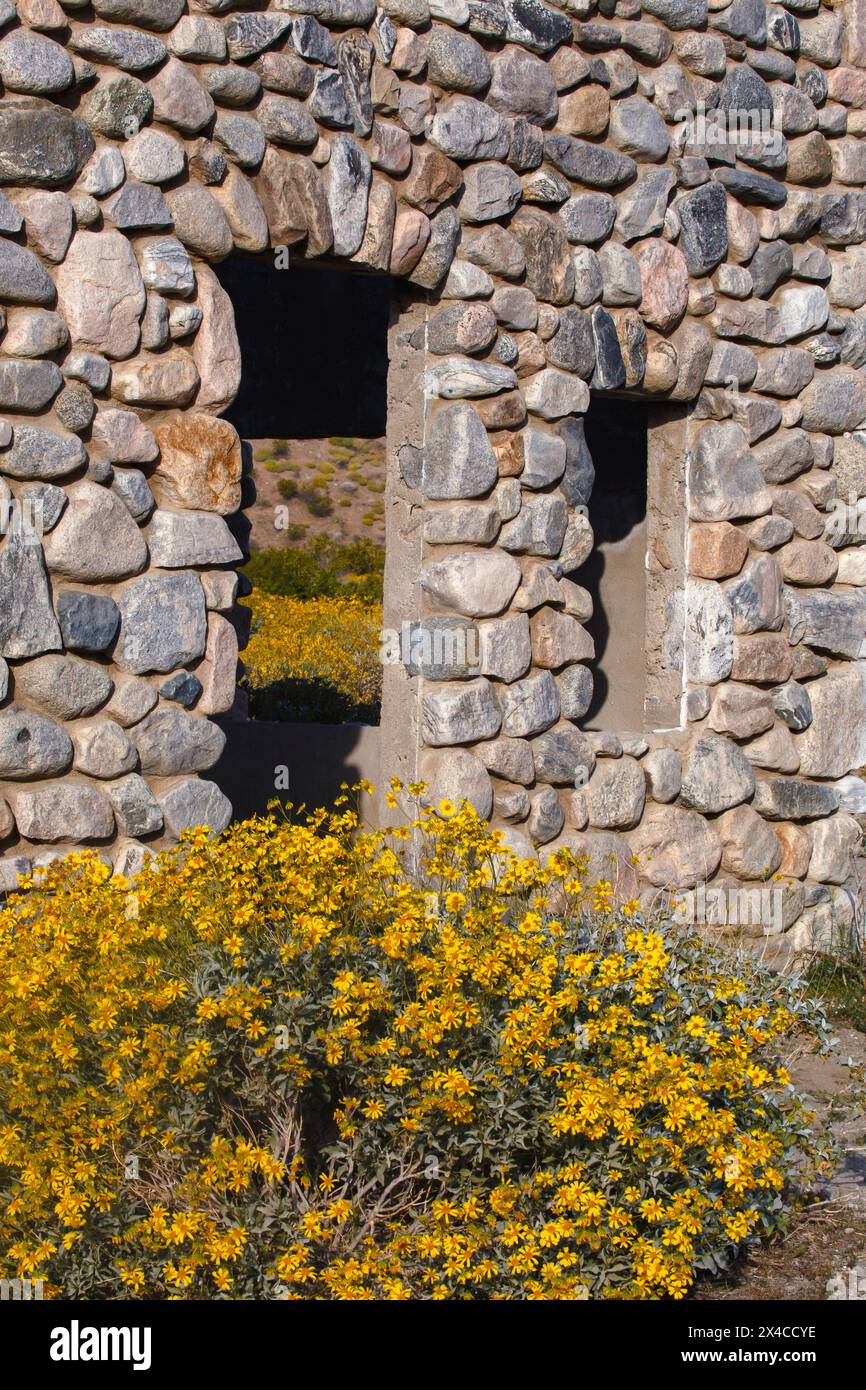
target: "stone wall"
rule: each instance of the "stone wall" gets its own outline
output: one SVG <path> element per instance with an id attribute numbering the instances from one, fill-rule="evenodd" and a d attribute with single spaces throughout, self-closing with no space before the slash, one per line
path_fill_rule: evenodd
<path id="1" fill-rule="evenodd" d="M 770 872 L 786 887 L 783 920 L 754 927 L 786 946 L 850 922 L 864 785 L 848 774 L 866 762 L 866 553 L 854 503 L 866 490 L 866 193 L 866 3 L 744 0 L 571 0 L 560 9 L 525 0 L 287 0 L 252 13 L 223 0 L 0 1 L 0 295 L 6 322 L 0 349 L 0 484 L 14 521 L 0 551 L 0 649 L 4 657 L 0 744 L 6 882 L 23 863 L 86 840 L 104 844 L 123 868 L 191 823 L 226 824 L 229 805 L 204 774 L 220 754 L 224 734 L 207 718 L 232 704 L 237 650 L 234 604 L 242 456 L 235 430 L 219 418 L 237 391 L 241 368 L 231 305 L 211 267 L 235 249 L 274 257 L 273 247 L 403 277 L 405 291 L 392 335 L 387 620 L 474 631 L 481 659 L 388 668 L 383 723 L 384 769 L 431 777 L 436 795 L 467 796 L 523 850 L 567 842 L 616 880 L 619 893 L 758 883 Z M 569 579 L 594 543 L 584 510 L 594 476 L 580 421 L 593 391 L 638 392 L 661 404 L 649 499 L 658 521 L 648 557 L 649 593 L 665 605 L 658 650 L 634 653 L 676 716 L 634 731 L 580 732 L 591 689 L 588 594 Z M 688 578 L 673 584 L 668 537 L 683 552 Z"/>

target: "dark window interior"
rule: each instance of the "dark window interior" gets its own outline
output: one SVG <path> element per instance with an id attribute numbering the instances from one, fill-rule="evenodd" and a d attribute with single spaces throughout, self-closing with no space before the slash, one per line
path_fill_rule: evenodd
<path id="1" fill-rule="evenodd" d="M 584 727 L 619 732 L 635 732 L 643 729 L 645 696 L 647 455 L 648 407 L 642 402 L 593 396 L 585 421 L 585 435 L 595 468 L 595 481 L 588 509 L 596 544 L 591 556 L 572 577 L 592 593 L 595 613 L 586 626 L 595 641 L 596 656 L 592 666 L 595 678 L 593 701 L 582 722 Z"/>
<path id="2" fill-rule="evenodd" d="M 322 438 L 337 436 L 379 438 L 386 432 L 387 335 L 393 286 L 390 278 L 316 268 L 277 269 L 271 260 L 234 255 L 216 267 L 221 282 L 233 301 L 244 371 L 238 396 L 226 416 L 244 438 Z"/>

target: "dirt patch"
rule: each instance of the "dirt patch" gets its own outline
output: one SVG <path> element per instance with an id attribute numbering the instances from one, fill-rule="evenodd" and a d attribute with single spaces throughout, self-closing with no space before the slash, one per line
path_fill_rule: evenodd
<path id="1" fill-rule="evenodd" d="M 248 440 L 253 452 L 253 475 L 257 498 L 246 514 L 251 524 L 250 542 L 253 549 L 280 548 L 326 535 L 340 541 L 369 540 L 381 545 L 384 541 L 385 440 L 379 439 L 346 438 L 286 440 L 268 438 Z"/>
<path id="2" fill-rule="evenodd" d="M 807 1051 L 787 1062 L 796 1087 L 809 1097 L 818 1128 L 833 1135 L 840 1149 L 839 1165 L 824 1187 L 796 1207 L 787 1234 L 758 1246 L 743 1256 L 727 1280 L 712 1283 L 702 1279 L 693 1295 L 701 1301 L 718 1300 L 825 1300 L 828 1282 L 843 1276 L 850 1267 L 866 1263 L 866 1033 L 842 1024 L 835 1031 L 839 1049 L 830 1057 Z"/>

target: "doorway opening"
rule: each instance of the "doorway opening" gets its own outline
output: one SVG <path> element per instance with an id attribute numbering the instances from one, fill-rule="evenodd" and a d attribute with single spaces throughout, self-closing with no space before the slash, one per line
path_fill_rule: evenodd
<path id="1" fill-rule="evenodd" d="M 582 724 L 583 728 L 630 733 L 644 728 L 646 692 L 647 590 L 646 574 L 649 409 L 646 402 L 593 396 L 584 422 L 586 442 L 595 467 L 595 480 L 587 509 L 596 541 L 590 557 L 572 577 L 592 594 L 594 611 L 586 625 L 595 645 L 593 698 Z"/>
<path id="2" fill-rule="evenodd" d="M 240 390 L 226 416 L 244 440 L 249 559 L 245 568 L 252 634 L 244 655 L 245 681 L 251 719 L 309 724 L 378 724 L 381 698 L 380 632 L 385 530 L 385 432 L 387 408 L 388 338 L 393 292 L 391 278 L 302 265 L 280 270 L 270 259 L 235 255 L 218 266 L 218 275 L 233 304 L 243 366 Z"/>

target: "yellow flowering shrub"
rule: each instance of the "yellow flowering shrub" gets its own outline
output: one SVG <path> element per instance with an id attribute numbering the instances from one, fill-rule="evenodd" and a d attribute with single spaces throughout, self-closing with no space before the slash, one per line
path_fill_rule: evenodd
<path id="1" fill-rule="evenodd" d="M 821 1016 L 791 982 L 729 959 L 629 905 L 613 908 L 609 884 L 586 882 L 584 866 L 562 853 L 547 864 L 513 858 L 468 808 L 408 806 L 411 823 L 388 833 L 366 832 L 346 803 L 297 823 L 266 817 L 234 826 L 216 841 L 197 830 L 132 882 L 111 875 L 95 853 L 81 852 L 43 872 L 0 911 L 0 1275 L 42 1277 L 50 1295 L 92 1298 L 490 1299 L 683 1296 L 699 1271 L 721 1266 L 737 1246 L 782 1224 L 786 1180 L 819 1158 L 777 1053 L 794 1030 L 821 1030 Z"/>
<path id="2" fill-rule="evenodd" d="M 244 653 L 245 675 L 242 682 L 250 693 L 250 714 L 255 718 L 329 722 L 376 721 L 381 694 L 382 670 L 380 655 L 381 606 L 358 597 L 342 595 L 304 600 L 256 590 L 245 601 L 252 610 L 252 635 Z"/>

